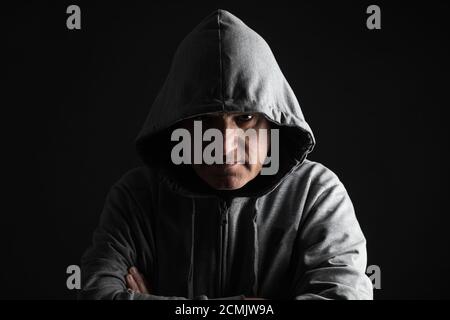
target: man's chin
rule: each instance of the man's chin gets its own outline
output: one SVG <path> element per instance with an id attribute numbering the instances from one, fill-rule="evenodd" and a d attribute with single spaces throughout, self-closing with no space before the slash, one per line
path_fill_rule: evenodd
<path id="1" fill-rule="evenodd" d="M 247 183 L 243 180 L 236 176 L 232 175 L 228 175 L 226 176 L 218 177 L 214 182 L 209 184 L 215 189 L 225 191 L 236 190 L 242 187 Z"/>
<path id="2" fill-rule="evenodd" d="M 200 170 L 197 173 L 209 186 L 217 190 L 235 190 L 241 188 L 245 185 L 251 180 L 249 177 L 249 168 L 244 164 L 236 164 L 234 165 L 212 165 L 207 168 L 207 170 Z"/>

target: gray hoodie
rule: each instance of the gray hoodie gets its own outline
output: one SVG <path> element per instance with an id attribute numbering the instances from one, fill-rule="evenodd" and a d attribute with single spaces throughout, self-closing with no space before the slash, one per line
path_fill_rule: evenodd
<path id="1" fill-rule="evenodd" d="M 91 246 L 82 257 L 82 288 L 79 297 L 85 299 L 210 299 L 220 298 L 240 299 L 247 295 L 273 299 L 373 299 L 372 285 L 366 274 L 366 242 L 356 218 L 353 206 L 346 189 L 336 175 L 322 164 L 305 159 L 316 143 L 313 134 L 306 121 L 294 93 L 283 75 L 267 43 L 256 33 L 235 16 L 224 10 L 217 10 L 204 19 L 182 42 L 176 52 L 167 78 L 136 141 L 137 150 L 145 165 L 127 172 L 110 190 Z M 240 189 L 220 192 L 210 188 L 186 165 L 175 166 L 170 159 L 170 131 L 181 120 L 208 112 L 259 112 L 280 129 L 280 164 L 277 174 L 257 177 Z M 137 294 L 126 289 L 125 277 L 130 266 L 136 266 L 150 283 L 151 294 Z"/>

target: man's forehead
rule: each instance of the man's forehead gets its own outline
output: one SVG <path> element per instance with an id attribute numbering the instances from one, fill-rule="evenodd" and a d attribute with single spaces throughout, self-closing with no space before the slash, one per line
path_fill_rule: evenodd
<path id="1" fill-rule="evenodd" d="M 262 113 L 256 112 L 249 112 L 229 111 L 231 112 L 225 111 L 218 111 L 220 112 L 216 112 L 200 114 L 190 117 L 190 119 L 229 119 L 240 116 L 250 116 L 255 117 L 260 115 Z"/>
<path id="2" fill-rule="evenodd" d="M 193 117 L 205 116 L 216 117 L 224 117 L 240 115 L 246 115 L 250 114 L 254 115 L 258 113 L 252 112 L 242 112 L 234 111 L 230 112 L 226 111 L 219 111 L 217 112 L 216 112 L 201 114 Z"/>
<path id="3" fill-rule="evenodd" d="M 257 112 L 250 112 L 228 111 L 218 111 L 216 112 L 212 112 L 199 114 L 190 116 L 178 122 L 179 126 L 185 127 L 187 126 L 191 126 L 193 125 L 195 121 L 214 121 L 222 119 L 232 120 L 233 117 L 244 115 L 250 115 L 254 117 L 258 116 L 261 113 Z"/>

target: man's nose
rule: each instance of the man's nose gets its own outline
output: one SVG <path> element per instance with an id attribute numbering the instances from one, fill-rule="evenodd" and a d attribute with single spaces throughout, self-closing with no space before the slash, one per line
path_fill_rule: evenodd
<path id="1" fill-rule="evenodd" d="M 237 147 L 236 139 L 237 140 L 235 132 L 235 131 L 237 131 L 230 128 L 224 132 L 223 133 L 223 152 L 224 162 L 225 164 L 227 160 L 227 156 L 232 162 L 236 161 L 235 156 L 236 151 Z"/>
<path id="2" fill-rule="evenodd" d="M 221 131 L 223 139 L 223 147 L 222 151 L 223 163 L 226 163 L 228 157 L 231 161 L 236 162 L 236 150 L 238 146 L 237 141 L 237 133 L 236 126 L 229 122 L 224 119 L 220 122 L 220 126 L 219 130 Z"/>

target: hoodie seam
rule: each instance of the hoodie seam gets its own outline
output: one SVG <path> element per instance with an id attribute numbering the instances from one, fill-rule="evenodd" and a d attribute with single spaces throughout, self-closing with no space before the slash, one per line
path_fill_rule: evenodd
<path id="1" fill-rule="evenodd" d="M 222 50 L 222 46 L 221 25 L 221 11 L 219 8 L 217 18 L 218 27 L 219 57 L 219 83 L 220 99 L 222 103 L 222 110 L 225 111 L 224 94 L 223 75 L 223 71 Z"/>
<path id="2" fill-rule="evenodd" d="M 252 219 L 253 227 L 253 248 L 254 252 L 253 261 L 253 268 L 254 282 L 252 287 L 253 295 L 255 296 L 259 296 L 259 272 L 260 268 L 259 263 L 259 234 L 258 229 L 259 207 L 259 202 L 260 198 L 256 198 L 254 202 L 254 214 Z"/>
<path id="3" fill-rule="evenodd" d="M 195 228 L 196 206 L 195 199 L 193 196 L 192 201 L 191 226 L 191 238 L 190 259 L 190 264 L 188 278 L 188 295 L 189 299 L 193 299 L 194 297 L 194 283 L 195 251 Z"/>

